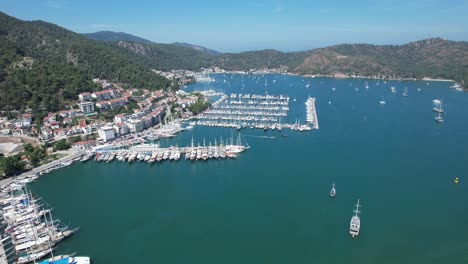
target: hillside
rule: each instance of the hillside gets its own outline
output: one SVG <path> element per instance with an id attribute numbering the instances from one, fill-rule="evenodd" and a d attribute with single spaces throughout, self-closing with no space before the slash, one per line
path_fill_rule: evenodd
<path id="1" fill-rule="evenodd" d="M 192 49 L 206 53 L 210 55 L 218 55 L 222 53 L 215 50 L 209 49 L 205 47 L 197 45 L 195 45 L 187 43 L 183 43 L 175 42 L 176 43 L 172 43 L 172 45 L 176 45 L 179 46 L 192 48 Z"/>
<path id="2" fill-rule="evenodd" d="M 251 51 L 238 53 L 213 54 L 208 49 L 188 44 L 161 44 L 149 42 L 142 43 L 142 39 L 128 34 L 111 32 L 113 36 L 128 37 L 132 40 L 121 40 L 103 41 L 105 34 L 100 34 L 99 41 L 95 40 L 43 21 L 22 21 L 0 12 L 0 97 L 0 110 L 13 110 L 28 107 L 35 109 L 44 108 L 48 110 L 55 110 L 63 108 L 67 101 L 75 100 L 80 92 L 91 91 L 97 87 L 91 82 L 91 78 L 102 78 L 137 88 L 164 89 L 171 86 L 171 82 L 153 73 L 151 69 L 166 71 L 176 69 L 198 70 L 203 67 L 217 66 L 227 70 L 247 70 L 255 68 L 277 68 L 281 66 L 287 66 L 291 72 L 302 74 L 355 74 L 368 76 L 383 75 L 387 77 L 408 77 L 420 78 L 425 77 L 453 79 L 468 84 L 468 42 L 456 42 L 438 38 L 419 41 L 397 46 L 391 45 L 345 44 L 301 52 L 286 53 L 274 50 Z"/>
<path id="3" fill-rule="evenodd" d="M 152 42 L 146 39 L 126 33 L 122 32 L 104 31 L 100 31 L 98 32 L 91 33 L 87 33 L 81 34 L 84 36 L 90 39 L 96 40 L 99 41 L 109 41 L 113 42 L 120 41 L 134 42 L 147 44 L 151 44 Z"/>
<path id="4" fill-rule="evenodd" d="M 381 46 L 362 44 L 353 45 L 349 44 L 335 46 L 309 51 L 303 62 L 298 66 L 294 68 L 294 71 L 300 73 L 310 73 L 331 74 L 335 73 L 356 74 L 370 76 L 378 74 L 389 76 L 416 78 L 426 77 L 455 79 L 459 81 L 463 80 L 468 84 L 468 42 L 460 42 L 450 41 L 438 38 L 419 41 L 397 46 L 393 45 Z"/>
<path id="5" fill-rule="evenodd" d="M 56 110 L 62 108 L 66 100 L 75 100 L 78 93 L 95 89 L 95 85 L 91 82 L 91 78 L 103 78 L 137 87 L 146 87 L 152 89 L 170 87 L 170 82 L 164 78 L 156 75 L 144 63 L 141 58 L 126 50 L 106 43 L 89 40 L 78 34 L 52 24 L 41 21 L 22 21 L 0 12 L 0 98 L 0 110 L 12 110 L 26 107 L 37 108 L 46 108 L 50 110 Z"/>

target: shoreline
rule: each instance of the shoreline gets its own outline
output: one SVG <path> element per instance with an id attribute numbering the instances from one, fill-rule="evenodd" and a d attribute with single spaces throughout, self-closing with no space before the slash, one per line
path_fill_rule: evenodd
<path id="1" fill-rule="evenodd" d="M 317 77 L 336 79 L 360 79 L 379 80 L 388 81 L 386 80 L 397 81 L 424 81 L 445 82 L 449 82 L 458 83 L 457 81 L 450 79 L 441 79 L 428 77 L 418 78 L 395 78 L 387 77 L 363 76 L 353 76 L 341 75 L 341 73 L 337 73 L 332 75 L 320 74 L 304 74 L 288 72 L 276 72 L 274 71 L 270 72 L 264 71 L 266 72 L 254 72 L 232 71 L 225 71 L 223 72 L 212 72 L 207 74 L 228 74 L 251 75 L 255 75 L 276 74 L 285 75 L 298 76 L 306 78 L 319 78 Z M 462 88 L 462 91 L 467 91 L 468 88 Z"/>

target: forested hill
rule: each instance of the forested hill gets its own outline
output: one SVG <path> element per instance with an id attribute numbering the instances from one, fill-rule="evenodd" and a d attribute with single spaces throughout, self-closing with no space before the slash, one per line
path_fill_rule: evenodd
<path id="1" fill-rule="evenodd" d="M 125 41 L 149 44 L 153 43 L 149 40 L 139 37 L 126 33 L 121 32 L 105 31 L 99 31 L 97 32 L 91 33 L 87 33 L 81 34 L 84 36 L 90 39 L 101 41 Z"/>
<path id="2" fill-rule="evenodd" d="M 425 77 L 453 79 L 468 84 L 468 42 L 456 42 L 438 38 L 423 40 L 399 46 L 392 45 L 382 46 L 362 44 L 346 44 L 300 52 L 286 53 L 274 50 L 252 51 L 237 53 L 210 54 L 209 50 L 183 44 L 163 44 L 133 41 L 118 38 L 114 41 L 97 41 L 49 23 L 41 21 L 22 21 L 0 12 L 0 110 L 16 109 L 27 107 L 54 110 L 61 109 L 68 100 L 76 100 L 78 93 L 95 89 L 92 78 L 102 78 L 139 88 L 144 87 L 150 89 L 168 88 L 172 85 L 168 80 L 153 73 L 151 69 L 165 70 L 178 69 L 198 70 L 202 67 L 218 66 L 227 70 L 248 70 L 254 68 L 277 68 L 281 66 L 287 66 L 291 72 L 303 74 L 337 74 L 374 76 L 378 74 L 390 77 L 409 77 L 420 78 Z"/>
<path id="3" fill-rule="evenodd" d="M 78 34 L 52 24 L 41 21 L 26 22 L 17 19 L 0 12 L 0 110 L 6 110 L 27 107 L 54 110 L 62 109 L 66 100 L 76 100 L 78 93 L 95 89 L 95 85 L 91 82 L 91 78 L 102 78 L 127 84 L 134 87 L 144 87 L 153 89 L 170 87 L 170 82 L 164 78 L 154 74 L 141 58 L 127 49 L 88 39 Z"/>

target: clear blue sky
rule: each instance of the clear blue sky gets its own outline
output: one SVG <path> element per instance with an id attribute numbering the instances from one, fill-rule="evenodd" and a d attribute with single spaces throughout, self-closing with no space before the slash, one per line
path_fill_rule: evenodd
<path id="1" fill-rule="evenodd" d="M 191 1 L 173 0 L 169 1 L 149 0 L 118 1 L 88 0 L 0 0 L 0 10 L 12 16 L 25 20 L 43 20 L 54 23 L 79 33 L 84 33 L 105 30 L 127 32 L 157 42 L 165 43 L 186 42 L 222 51 L 234 52 L 246 50 L 271 48 L 287 51 L 302 50 L 343 43 L 399 44 L 431 37 L 442 37 L 453 40 L 468 40 L 468 0 L 378 0 L 356 1 L 346 0 L 310 1 L 287 1 L 237 0 L 227 1 L 195 0 Z"/>

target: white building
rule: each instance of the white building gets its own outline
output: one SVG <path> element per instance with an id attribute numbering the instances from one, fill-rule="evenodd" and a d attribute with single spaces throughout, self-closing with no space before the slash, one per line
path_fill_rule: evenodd
<path id="1" fill-rule="evenodd" d="M 113 127 L 108 127 L 106 126 L 99 129 L 98 130 L 99 137 L 105 142 L 106 142 L 115 138 L 115 132 Z"/>
<path id="2" fill-rule="evenodd" d="M 127 121 L 127 116 L 124 114 L 118 114 L 114 116 L 114 123 L 118 124 L 119 123 L 125 123 L 123 122 Z"/>
<path id="3" fill-rule="evenodd" d="M 86 114 L 91 113 L 95 112 L 94 111 L 94 103 L 92 102 L 83 102 L 79 103 L 80 110 L 84 113 Z"/>
<path id="4" fill-rule="evenodd" d="M 129 128 L 126 123 L 118 123 L 114 125 L 114 128 L 116 132 L 116 134 L 120 135 L 124 135 L 129 133 L 130 132 Z"/>
<path id="5" fill-rule="evenodd" d="M 144 125 L 142 121 L 138 119 L 131 119 L 126 122 L 126 123 L 130 131 L 130 132 L 135 133 L 133 132 L 138 132 L 144 129 Z"/>

